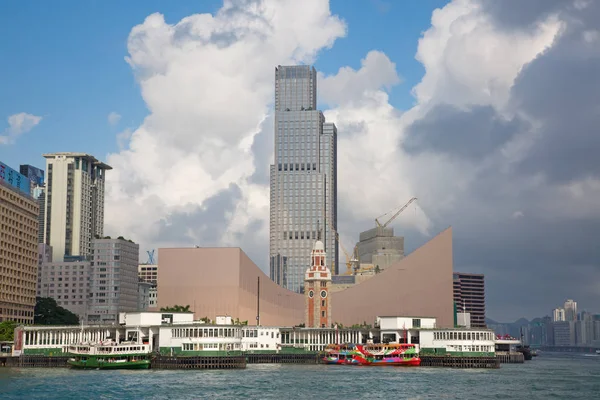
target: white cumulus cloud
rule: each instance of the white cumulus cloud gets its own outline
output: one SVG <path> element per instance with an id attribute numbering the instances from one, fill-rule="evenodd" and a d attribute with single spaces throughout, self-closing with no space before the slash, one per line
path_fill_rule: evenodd
<path id="1" fill-rule="evenodd" d="M 549 62 L 569 60 L 590 50 L 599 28 L 551 11 L 524 27 L 503 28 L 485 6 L 487 0 L 454 0 L 432 14 L 431 25 L 419 40 L 416 59 L 424 65 L 425 75 L 413 89 L 416 106 L 404 111 L 390 105 L 389 92 L 400 88 L 402 70 L 385 53 L 373 50 L 364 55 L 358 70 L 342 65 L 334 75 L 319 74 L 319 100 L 328 106 L 324 116 L 338 126 L 338 216 L 340 236 L 346 248 L 351 249 L 360 231 L 373 227 L 375 218 L 415 196 L 420 199 L 394 222 L 397 233 L 424 238 L 450 225 L 458 226 L 461 265 L 476 272 L 481 268 L 500 281 L 508 276 L 496 273 L 501 268 L 521 268 L 502 259 L 509 256 L 540 258 L 532 241 L 559 230 L 545 224 L 539 233 L 533 220 L 541 224 L 600 215 L 594 199 L 598 196 L 598 176 L 553 184 L 545 173 L 518 170 L 534 149 L 543 149 L 546 117 L 521 105 L 528 99 L 518 92 L 525 81 L 541 80 L 537 90 L 562 81 L 553 75 L 525 74 L 540 60 L 544 59 L 571 30 L 581 30 L 576 36 L 581 43 L 569 56 L 553 55 Z M 237 2 L 227 1 L 215 15 L 197 13 L 171 25 L 159 14 L 152 14 L 129 35 L 127 61 L 134 72 L 150 114 L 138 128 L 120 133 L 121 151 L 107 157 L 110 165 L 106 219 L 107 229 L 113 233 L 125 232 L 144 246 L 167 245 L 234 245 L 243 247 L 263 269 L 267 268 L 269 192 L 266 170 L 272 156 L 274 70 L 276 66 L 311 62 L 347 32 L 343 20 L 331 14 L 327 0 L 275 0 Z M 515 250 L 503 248 L 502 242 L 515 239 Z M 490 290 L 490 298 L 502 298 L 502 292 Z M 502 236 L 503 223 L 514 231 Z M 490 235 L 495 239 L 471 244 Z M 525 95 L 535 96 L 537 92 L 524 90 Z M 506 5 L 507 12 L 520 13 Z M 564 6 L 569 13 L 578 8 Z M 534 253 L 517 253 L 531 248 Z"/>
<path id="2" fill-rule="evenodd" d="M 41 116 L 36 116 L 32 114 L 23 112 L 15 114 L 8 117 L 8 127 L 0 137 L 0 144 L 12 144 L 21 135 L 30 131 L 41 122 L 42 118 Z"/>
<path id="3" fill-rule="evenodd" d="M 114 126 L 118 124 L 121 119 L 122 116 L 116 112 L 115 113 L 114 111 L 109 113 L 107 118 L 108 122 L 111 126 Z"/>
<path id="4" fill-rule="evenodd" d="M 272 126 L 263 125 L 273 98 L 274 67 L 280 64 L 312 63 L 319 51 L 332 45 L 336 39 L 345 35 L 346 26 L 338 17 L 331 15 L 327 2 L 312 0 L 303 2 L 274 0 L 259 2 L 226 2 L 216 15 L 198 14 L 187 17 L 175 24 L 166 23 L 162 14 L 151 14 L 142 24 L 133 28 L 129 36 L 127 61 L 135 72 L 144 99 L 151 113 L 139 127 L 132 132 L 127 149 L 109 156 L 107 161 L 114 169 L 110 172 L 107 199 L 107 230 L 128 232 L 143 245 L 210 242 L 239 245 L 241 237 L 251 235 L 263 244 L 268 235 L 268 227 L 263 223 L 268 219 L 269 193 L 266 185 L 254 183 L 250 179 L 255 172 L 255 162 L 252 146 L 258 136 L 272 130 Z M 234 202 L 211 201 L 224 193 L 233 196 Z M 269 159 L 255 161 L 260 164 L 269 163 Z M 177 224 L 181 217 L 188 225 Z"/>

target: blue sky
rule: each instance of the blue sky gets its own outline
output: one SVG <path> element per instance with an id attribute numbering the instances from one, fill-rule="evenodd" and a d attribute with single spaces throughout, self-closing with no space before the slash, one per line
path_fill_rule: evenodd
<path id="1" fill-rule="evenodd" d="M 51 2 L 6 0 L 0 3 L 0 77 L 0 133 L 7 127 L 7 116 L 24 112 L 44 117 L 42 122 L 31 131 L 20 136 L 15 144 L 0 146 L 0 160 L 17 169 L 19 164 L 28 163 L 44 168 L 42 153 L 60 151 L 85 151 L 104 159 L 106 154 L 117 150 L 116 134 L 124 129 L 138 127 L 147 112 L 131 70 L 124 58 L 127 54 L 127 38 L 131 28 L 143 21 L 145 17 L 155 12 L 163 13 L 168 23 L 175 23 L 185 16 L 195 13 L 214 13 L 223 3 L 217 0 L 191 1 L 80 1 L 66 0 Z M 383 50 L 396 64 L 398 72 L 404 81 L 391 92 L 391 103 L 402 110 L 413 104 L 410 90 L 421 78 L 424 70 L 414 58 L 419 37 L 429 26 L 432 11 L 447 2 L 439 0 L 402 1 L 364 0 L 359 1 L 331 0 L 331 10 L 348 23 L 348 35 L 335 43 L 334 47 L 320 55 L 315 66 L 326 74 L 334 73 L 342 66 L 359 67 L 361 58 L 371 49 Z M 117 126 L 109 126 L 107 116 L 112 110 L 123 116 Z"/>

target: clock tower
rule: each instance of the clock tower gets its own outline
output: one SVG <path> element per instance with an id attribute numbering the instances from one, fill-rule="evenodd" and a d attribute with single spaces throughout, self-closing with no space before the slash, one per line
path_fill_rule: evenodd
<path id="1" fill-rule="evenodd" d="M 324 245 L 322 241 L 316 241 L 313 247 L 311 259 L 311 266 L 307 270 L 305 274 L 304 285 L 304 292 L 306 301 L 305 316 L 305 326 L 314 328 L 321 327 L 330 327 L 332 322 L 331 319 L 331 309 L 329 292 L 331 281 L 331 272 L 326 265 L 326 255 Z"/>

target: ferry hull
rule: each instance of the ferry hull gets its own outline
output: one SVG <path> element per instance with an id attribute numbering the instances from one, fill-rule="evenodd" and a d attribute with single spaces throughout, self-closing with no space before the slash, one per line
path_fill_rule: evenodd
<path id="1" fill-rule="evenodd" d="M 104 362 L 98 362 L 95 360 L 82 361 L 78 360 L 68 360 L 68 363 L 71 368 L 78 369 L 96 369 L 105 370 L 128 369 L 148 369 L 150 366 L 150 360 L 144 360 L 124 362 L 120 363 L 116 362 L 112 363 Z"/>
<path id="2" fill-rule="evenodd" d="M 414 358 L 412 359 L 396 359 L 382 360 L 378 360 L 372 361 L 364 365 L 373 366 L 420 366 L 421 362 L 420 358 Z"/>
<path id="3" fill-rule="evenodd" d="M 323 357 L 321 361 L 325 364 L 332 365 L 361 365 L 361 362 L 355 359 L 346 359 L 340 360 L 339 358 L 335 357 Z"/>

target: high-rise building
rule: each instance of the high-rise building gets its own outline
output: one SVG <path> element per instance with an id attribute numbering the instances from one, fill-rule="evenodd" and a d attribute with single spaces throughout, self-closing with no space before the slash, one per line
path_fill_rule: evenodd
<path id="1" fill-rule="evenodd" d="M 275 162 L 270 168 L 270 276 L 277 284 L 297 292 L 302 292 L 305 271 L 310 265 L 310 254 L 315 240 L 321 240 L 330 259 L 328 263 L 335 274 L 339 272 L 337 237 L 335 233 L 337 229 L 337 129 L 333 123 L 326 123 L 322 112 L 317 109 L 317 71 L 311 66 L 278 66 L 275 70 L 275 103 L 274 142 Z"/>
<path id="2" fill-rule="evenodd" d="M 553 310 L 552 319 L 553 322 L 559 322 L 564 321 L 566 320 L 565 315 L 565 310 L 562 308 L 557 308 Z"/>
<path id="3" fill-rule="evenodd" d="M 120 237 L 116 239 L 109 238 L 93 240 L 93 264 L 90 274 L 90 287 L 88 317 L 88 323 L 117 323 L 119 312 L 126 312 L 137 311 L 139 304 L 138 268 L 139 262 L 139 245 L 129 240 Z"/>
<path id="4" fill-rule="evenodd" d="M 92 240 L 96 237 L 103 237 L 104 215 L 104 198 L 105 172 L 113 168 L 84 153 L 66 153 L 45 154 L 47 183 L 46 182 L 45 205 L 44 242 L 53 247 L 53 261 L 61 262 L 65 256 L 89 256 L 92 248 Z"/>
<path id="5" fill-rule="evenodd" d="M 37 241 L 39 208 L 37 202 L 31 197 L 30 184 L 27 178 L 13 169 L 0 162 L 0 321 L 11 320 L 21 323 L 32 323 L 34 318 L 34 309 L 36 300 L 38 257 L 38 248 Z"/>
<path id="6" fill-rule="evenodd" d="M 453 275 L 453 282 L 454 300 L 456 307 L 458 313 L 469 313 L 471 320 L 471 327 L 486 327 L 485 316 L 485 293 L 484 274 L 479 274 L 455 272 Z"/>
<path id="7" fill-rule="evenodd" d="M 577 302 L 571 299 L 567 299 L 564 304 L 565 318 L 566 321 L 576 321 L 577 319 Z"/>

